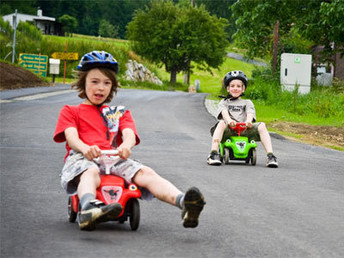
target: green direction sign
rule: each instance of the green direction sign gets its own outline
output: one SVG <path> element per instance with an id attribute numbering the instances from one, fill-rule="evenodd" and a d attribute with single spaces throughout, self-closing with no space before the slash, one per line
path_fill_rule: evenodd
<path id="1" fill-rule="evenodd" d="M 48 61 L 48 56 L 44 55 L 38 55 L 32 54 L 20 53 L 19 58 L 19 65 L 33 72 L 42 76 L 46 77 L 47 73 Z"/>

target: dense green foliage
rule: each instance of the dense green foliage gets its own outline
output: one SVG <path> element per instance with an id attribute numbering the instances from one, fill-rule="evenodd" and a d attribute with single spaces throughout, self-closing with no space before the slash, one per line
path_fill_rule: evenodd
<path id="1" fill-rule="evenodd" d="M 78 22 L 78 26 L 71 32 L 80 34 L 98 36 L 107 36 L 103 28 L 100 28 L 103 19 L 115 28 L 115 33 L 111 30 L 109 36 L 114 35 L 118 38 L 125 38 L 127 24 L 132 20 L 133 13 L 138 9 L 143 9 L 151 0 L 80 0 L 76 1 L 64 0 L 56 0 L 52 1 L 42 0 L 1 0 L 1 11 L 0 15 L 5 15 L 14 12 L 15 8 L 20 13 L 36 15 L 38 7 L 43 10 L 43 15 L 53 17 L 57 19 L 65 14 L 75 18 Z M 194 0 L 195 6 L 205 5 L 206 9 L 213 15 L 231 20 L 231 10 L 228 8 L 237 0 Z M 235 25 L 232 19 L 231 26 L 226 27 L 229 41 L 231 36 L 235 31 Z M 174 2 L 185 6 L 190 4 L 190 0 L 175 0 Z"/>
<path id="2" fill-rule="evenodd" d="M 304 0 L 296 0 L 292 1 L 286 0 L 275 1 L 265 0 L 241 0 L 232 5 L 233 16 L 236 21 L 237 31 L 234 36 L 239 47 L 247 50 L 247 57 L 271 57 L 272 52 L 273 30 L 279 20 L 279 33 L 280 39 L 279 49 L 280 53 L 287 51 L 301 53 L 311 53 L 312 41 L 314 45 L 324 45 L 328 52 L 324 59 L 336 52 L 343 51 L 344 39 L 344 21 L 343 17 L 344 11 L 344 1 L 340 0 L 327 1 L 325 0 L 314 1 Z"/>
<path id="3" fill-rule="evenodd" d="M 63 29 L 67 34 L 72 35 L 73 32 L 77 30 L 76 29 L 78 25 L 78 20 L 77 22 L 76 18 L 69 16 L 71 15 L 64 14 L 57 20 L 63 25 Z"/>
<path id="4" fill-rule="evenodd" d="M 16 8 L 20 14 L 21 13 L 36 15 L 38 7 L 42 9 L 44 16 L 54 17 L 57 19 L 65 14 L 75 18 L 78 22 L 78 27 L 72 32 L 87 35 L 98 36 L 100 21 L 103 19 L 107 21 L 112 25 L 118 27 L 118 32 L 117 36 L 120 38 L 125 38 L 126 25 L 131 21 L 133 13 L 136 9 L 143 8 L 150 0 L 138 0 L 134 1 L 128 0 L 77 0 L 79 1 L 61 0 L 48 1 L 44 0 L 1 0 L 1 15 L 13 13 Z"/>
<path id="5" fill-rule="evenodd" d="M 157 64 L 163 63 L 167 72 L 171 72 L 171 77 L 170 82 L 176 82 L 176 76 L 179 71 L 192 71 L 191 62 L 196 63 L 200 69 L 208 69 L 211 67 L 217 68 L 222 62 L 225 55 L 225 48 L 227 45 L 226 34 L 224 29 L 227 24 L 225 19 L 219 19 L 215 16 L 211 16 L 203 6 L 195 7 L 188 6 L 186 7 L 175 5 L 170 1 L 152 1 L 151 5 L 144 10 L 137 11 L 132 21 L 128 26 L 128 37 L 132 42 L 132 47 L 134 51 L 151 61 Z"/>

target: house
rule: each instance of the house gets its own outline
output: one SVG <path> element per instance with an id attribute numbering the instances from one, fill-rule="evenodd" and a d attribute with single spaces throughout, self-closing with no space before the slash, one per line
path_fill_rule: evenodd
<path id="1" fill-rule="evenodd" d="M 55 18 L 46 16 L 43 16 L 42 11 L 43 10 L 39 9 L 37 11 L 37 16 L 33 15 L 17 13 L 17 25 L 18 25 L 20 21 L 25 22 L 33 22 L 42 32 L 42 33 L 50 35 L 63 35 L 61 23 L 56 22 Z M 3 16 L 4 21 L 8 21 L 13 28 L 13 22 L 15 14 L 15 13 L 14 13 Z"/>
<path id="2" fill-rule="evenodd" d="M 321 54 L 324 49 L 324 46 L 315 46 L 313 49 L 313 54 L 315 58 L 314 65 L 316 75 L 318 75 L 324 73 L 328 73 L 337 78 L 341 81 L 344 81 L 344 57 L 342 57 L 340 52 L 335 53 L 332 58 L 332 59 L 333 60 L 326 63 L 322 63 L 319 61 L 321 58 Z M 335 63 L 335 66 L 332 64 Z"/>

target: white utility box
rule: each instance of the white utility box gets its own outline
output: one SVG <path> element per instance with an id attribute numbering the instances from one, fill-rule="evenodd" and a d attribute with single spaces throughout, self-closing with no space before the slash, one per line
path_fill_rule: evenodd
<path id="1" fill-rule="evenodd" d="M 60 70 L 59 72 L 60 63 L 60 59 L 57 59 L 49 58 L 49 73 L 52 74 L 59 74 Z"/>
<path id="2" fill-rule="evenodd" d="M 284 89 L 289 91 L 293 91 L 298 84 L 298 92 L 304 94 L 310 93 L 311 79 L 312 55 L 302 54 L 287 53 L 283 53 L 281 56 L 280 80 L 280 82 Z"/>

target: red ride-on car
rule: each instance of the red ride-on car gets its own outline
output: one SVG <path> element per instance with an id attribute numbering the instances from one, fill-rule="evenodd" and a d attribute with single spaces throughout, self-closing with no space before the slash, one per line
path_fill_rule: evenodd
<path id="1" fill-rule="evenodd" d="M 106 174 L 101 176 L 101 181 L 100 185 L 97 190 L 95 198 L 103 202 L 107 205 L 116 202 L 122 205 L 123 209 L 121 213 L 118 217 L 112 219 L 117 222 L 123 223 L 129 219 L 131 230 L 137 230 L 139 226 L 140 218 L 140 208 L 138 198 L 142 197 L 141 196 L 141 192 L 135 184 L 127 184 L 123 178 L 114 175 L 110 175 L 110 167 L 118 161 L 118 157 L 113 156 L 117 154 L 117 150 L 111 150 L 107 151 L 102 151 L 102 156 L 98 159 L 101 159 L 103 163 L 106 167 Z M 76 221 L 79 210 L 79 199 L 77 195 L 73 195 L 68 198 L 68 213 L 69 221 L 73 223 Z"/>

